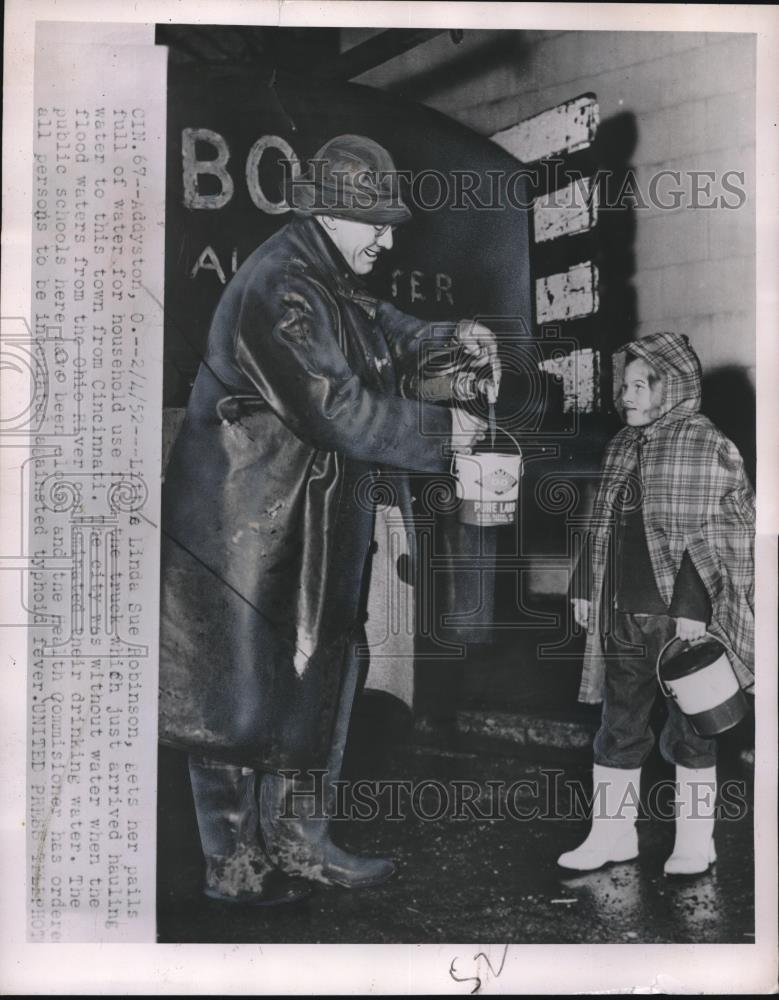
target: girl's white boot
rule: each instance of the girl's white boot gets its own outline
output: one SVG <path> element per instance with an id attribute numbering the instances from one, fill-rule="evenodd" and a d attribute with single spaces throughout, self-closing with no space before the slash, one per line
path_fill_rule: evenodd
<path id="1" fill-rule="evenodd" d="M 713 837 L 717 785 L 715 767 L 692 769 L 676 765 L 677 796 L 676 800 L 675 839 L 673 852 L 664 865 L 665 875 L 693 875 L 705 872 L 716 859 Z"/>
<path id="2" fill-rule="evenodd" d="M 635 822 L 638 814 L 641 769 L 617 769 L 596 764 L 593 768 L 593 813 L 590 833 L 579 847 L 560 856 L 557 863 L 562 867 L 580 871 L 594 870 L 610 862 L 620 862 L 634 859 L 638 854 L 638 840 Z"/>

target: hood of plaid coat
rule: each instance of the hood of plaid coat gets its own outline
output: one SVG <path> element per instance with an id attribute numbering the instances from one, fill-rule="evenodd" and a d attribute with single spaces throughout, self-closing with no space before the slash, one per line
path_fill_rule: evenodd
<path id="1" fill-rule="evenodd" d="M 661 416 L 672 413 L 674 417 L 683 417 L 700 411 L 702 384 L 702 374 L 699 359 L 691 347 L 687 336 L 670 332 L 660 332 L 624 345 L 613 355 L 614 385 L 614 402 L 621 412 L 621 389 L 627 356 L 640 358 L 647 362 L 663 380 L 663 400 L 661 406 Z"/>
<path id="2" fill-rule="evenodd" d="M 621 387 L 626 355 L 643 358 L 662 377 L 664 390 L 660 417 L 645 427 L 624 426 L 608 444 L 603 460 L 586 543 L 590 550 L 589 590 L 592 606 L 579 699 L 586 702 L 601 701 L 605 671 L 604 636 L 608 633 L 614 611 L 614 593 L 607 567 L 618 505 L 640 503 L 653 570 L 660 595 L 669 604 L 683 555 L 687 549 L 711 599 L 712 617 L 707 629 L 729 647 L 742 686 L 749 690 L 754 682 L 754 495 L 736 446 L 701 413 L 701 366 L 685 335 L 663 332 L 626 344 L 614 354 L 615 402 L 621 410 Z M 640 474 L 637 461 L 639 444 L 641 448 Z"/>

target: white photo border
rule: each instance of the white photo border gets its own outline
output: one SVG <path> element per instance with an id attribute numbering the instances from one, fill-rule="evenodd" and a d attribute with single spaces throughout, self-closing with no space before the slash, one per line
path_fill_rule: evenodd
<path id="1" fill-rule="evenodd" d="M 779 529 L 779 471 L 775 430 L 779 423 L 777 312 L 779 308 L 779 139 L 779 14 L 776 7 L 734 5 L 336 2 L 240 0 L 72 0 L 10 0 L 6 5 L 4 104 L 4 161 L 2 315 L 28 316 L 30 299 L 30 229 L 34 28 L 35 20 L 256 24 L 288 26 L 428 26 L 535 29 L 755 32 L 757 39 L 757 395 L 758 535 L 757 558 L 758 683 L 755 787 L 756 937 L 754 945 L 553 945 L 510 945 L 500 977 L 483 976 L 482 992 L 532 993 L 641 992 L 768 993 L 776 991 L 777 891 L 776 864 L 777 715 L 777 533 Z M 0 917 L 3 991 L 10 993 L 95 994 L 436 993 L 470 992 L 472 983 L 454 984 L 449 974 L 450 962 L 486 951 L 496 969 L 504 952 L 499 943 L 486 949 L 467 943 L 440 945 L 66 945 L 32 944 L 25 942 L 25 796 L 26 642 L 21 629 L 3 642 L 4 694 L 2 705 L 3 784 L 0 862 L 3 890 Z M 18 504 L 18 479 L 4 476 L 4 503 Z"/>

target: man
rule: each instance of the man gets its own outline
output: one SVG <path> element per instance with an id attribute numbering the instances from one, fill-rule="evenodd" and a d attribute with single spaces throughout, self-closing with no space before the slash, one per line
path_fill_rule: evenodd
<path id="1" fill-rule="evenodd" d="M 477 371 L 491 366 L 490 397 L 495 400 L 501 372 L 492 332 L 472 322 L 432 326 L 368 295 L 358 279 L 371 271 L 380 252 L 392 248 L 392 228 L 411 216 L 395 189 L 395 167 L 387 151 L 368 138 L 346 135 L 331 140 L 317 153 L 311 173 L 294 184 L 295 219 L 252 253 L 226 289 L 212 321 L 206 352 L 167 471 L 163 503 L 160 736 L 163 741 L 190 750 L 190 774 L 206 868 L 206 893 L 215 899 L 263 905 L 300 899 L 313 881 L 353 888 L 380 883 L 394 871 L 388 860 L 360 858 L 342 851 L 330 840 L 327 808 L 333 781 L 338 780 L 358 673 L 355 649 L 361 640 L 374 516 L 367 488 L 383 467 L 440 474 L 448 469 L 447 447 L 468 449 L 484 434 L 485 422 L 466 413 L 400 396 L 399 381 L 417 368 L 420 343 L 434 336 L 464 344 Z M 304 810 L 300 793 L 311 786 L 311 769 L 324 769 L 328 780 Z M 409 482 L 401 475 L 397 505 L 410 512 Z M 278 775 L 282 769 L 303 772 L 296 779 Z"/>

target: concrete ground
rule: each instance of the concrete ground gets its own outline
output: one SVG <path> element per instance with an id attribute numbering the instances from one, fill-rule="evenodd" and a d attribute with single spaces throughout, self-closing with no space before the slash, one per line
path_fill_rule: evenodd
<path id="1" fill-rule="evenodd" d="M 554 943 L 748 943 L 754 940 L 754 888 L 751 780 L 737 756 L 720 761 L 720 781 L 733 780 L 729 795 L 737 800 L 742 789 L 747 805 L 740 820 L 719 820 L 715 834 L 719 859 L 709 874 L 684 881 L 665 879 L 661 867 L 673 844 L 673 821 L 647 817 L 639 820 L 640 859 L 581 876 L 565 876 L 554 862 L 559 853 L 578 844 L 589 824 L 571 805 L 570 783 L 589 780 L 589 754 L 540 746 L 508 750 L 500 745 L 478 745 L 458 734 L 422 743 L 411 731 L 390 736 L 358 724 L 351 740 L 344 778 L 402 782 L 393 811 L 406 817 L 394 820 L 388 790 L 379 800 L 379 815 L 364 821 L 338 820 L 333 825 L 334 839 L 349 850 L 395 858 L 399 870 L 383 886 L 357 891 L 317 886 L 309 899 L 293 906 L 259 909 L 214 903 L 201 896 L 202 862 L 183 755 L 164 750 L 160 758 L 158 936 L 160 942 L 413 943 L 479 942 Z M 645 771 L 644 795 L 654 781 L 673 778 L 671 770 L 654 755 Z M 506 789 L 521 778 L 525 782 L 513 795 L 515 817 L 507 816 Z M 416 789 L 416 807 L 431 819 L 411 814 L 410 795 Z M 461 804 L 469 795 L 475 797 L 471 807 Z"/>

